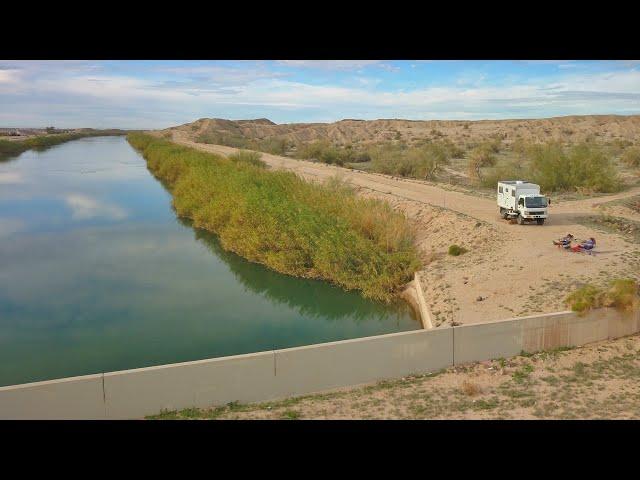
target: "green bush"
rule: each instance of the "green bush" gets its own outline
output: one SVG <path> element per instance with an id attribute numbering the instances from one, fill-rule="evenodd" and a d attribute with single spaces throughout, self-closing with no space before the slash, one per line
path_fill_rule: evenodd
<path id="1" fill-rule="evenodd" d="M 626 165 L 630 167 L 640 167 L 640 147 L 630 147 L 625 150 L 621 157 L 621 161 Z"/>
<path id="2" fill-rule="evenodd" d="M 544 191 L 563 191 L 572 190 L 588 192 L 613 192 L 620 189 L 621 184 L 614 166 L 610 158 L 597 146 L 586 143 L 576 145 L 565 151 L 559 143 L 551 142 L 544 145 L 538 145 L 531 148 L 529 152 L 530 170 L 527 175 L 531 181 L 539 184 Z"/>
<path id="3" fill-rule="evenodd" d="M 603 301 L 604 306 L 617 308 L 624 310 L 630 310 L 638 307 L 639 297 L 639 292 L 640 294 L 638 283 L 632 279 L 618 279 L 612 281 Z"/>
<path id="4" fill-rule="evenodd" d="M 233 154 L 228 157 L 231 161 L 250 164 L 262 168 L 266 168 L 266 163 L 261 160 L 262 155 L 260 152 L 241 150 Z"/>
<path id="5" fill-rule="evenodd" d="M 289 147 L 289 143 L 286 139 L 276 138 L 269 138 L 260 140 L 247 138 L 239 134 L 225 133 L 214 131 L 208 131 L 202 133 L 195 138 L 196 143 L 214 144 L 228 146 L 236 148 L 254 150 L 277 155 L 284 155 Z"/>
<path id="6" fill-rule="evenodd" d="M 615 192 L 621 188 L 621 183 L 611 158 L 606 155 L 600 147 L 587 143 L 582 143 L 566 149 L 558 142 L 532 145 L 517 140 L 512 147 L 518 157 L 496 166 L 495 159 L 485 160 L 492 155 L 487 147 L 479 147 L 470 153 L 469 168 L 469 175 L 485 187 L 494 187 L 499 180 L 523 178 L 540 185 L 542 190 L 550 192 L 561 191 L 576 191 L 584 193 L 603 192 Z"/>
<path id="7" fill-rule="evenodd" d="M 583 313 L 592 309 L 604 307 L 611 307 L 623 310 L 629 310 L 637 308 L 640 300 L 638 283 L 632 279 L 618 279 L 610 282 L 608 289 L 603 289 L 590 285 L 585 285 L 572 292 L 565 300 L 566 304 L 570 306 L 573 311 Z"/>
<path id="8" fill-rule="evenodd" d="M 386 174 L 425 179 L 434 179 L 442 166 L 450 163 L 450 155 L 447 146 L 442 143 L 428 143 L 421 146 L 409 148 L 394 144 L 388 143 L 374 147 L 370 150 L 370 154 L 372 161 L 372 170 Z"/>
<path id="9" fill-rule="evenodd" d="M 448 252 L 449 255 L 456 256 L 462 255 L 468 251 L 466 248 L 454 244 L 449 247 Z"/>
<path id="10" fill-rule="evenodd" d="M 217 234 L 223 248 L 282 273 L 307 278 L 325 279 L 348 290 L 356 289 L 369 298 L 382 301 L 392 301 L 420 265 L 414 243 L 414 234 L 405 217 L 394 211 L 388 203 L 359 197 L 350 189 L 336 179 L 321 185 L 305 181 L 292 172 L 267 170 L 243 161 L 234 161 L 143 134 L 128 135 L 129 142 L 142 153 L 151 172 L 166 183 L 173 196 L 173 204 L 179 216 L 191 219 L 194 225 Z"/>
<path id="11" fill-rule="evenodd" d="M 585 285 L 572 292 L 565 300 L 566 304 L 570 306 L 572 310 L 581 313 L 594 308 L 599 308 L 601 305 L 602 290 L 592 285 Z"/>
<path id="12" fill-rule="evenodd" d="M 482 183 L 483 181 L 482 168 L 489 167 L 496 165 L 496 158 L 492 146 L 487 142 L 476 147 L 469 153 L 468 162 L 468 176 Z"/>

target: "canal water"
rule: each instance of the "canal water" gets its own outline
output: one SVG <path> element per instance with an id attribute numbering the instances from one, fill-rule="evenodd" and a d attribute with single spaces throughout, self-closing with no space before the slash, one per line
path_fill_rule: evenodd
<path id="1" fill-rule="evenodd" d="M 144 159 L 121 137 L 99 137 L 76 140 L 41 152 L 30 151 L 0 163 L 0 386 L 5 385 L 275 349 L 421 328 L 411 309 L 404 303 L 388 306 L 367 300 L 354 292 L 345 292 L 324 282 L 299 279 L 281 275 L 222 250 L 214 235 L 193 228 L 188 222 L 177 218 L 171 207 L 171 196 L 147 170 Z"/>

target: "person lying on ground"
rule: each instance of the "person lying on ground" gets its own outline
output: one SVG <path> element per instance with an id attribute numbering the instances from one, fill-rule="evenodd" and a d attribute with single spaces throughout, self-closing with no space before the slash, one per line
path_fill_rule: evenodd
<path id="1" fill-rule="evenodd" d="M 591 251 L 595 247 L 596 243 L 595 239 L 593 237 L 589 237 L 591 238 L 583 242 L 582 243 L 571 247 L 571 251 L 578 252 L 582 250 Z"/>
<path id="2" fill-rule="evenodd" d="M 554 239 L 553 244 L 555 245 L 562 246 L 565 248 L 569 248 L 574 238 L 575 237 L 571 234 L 569 232 L 566 236 L 556 241 Z"/>

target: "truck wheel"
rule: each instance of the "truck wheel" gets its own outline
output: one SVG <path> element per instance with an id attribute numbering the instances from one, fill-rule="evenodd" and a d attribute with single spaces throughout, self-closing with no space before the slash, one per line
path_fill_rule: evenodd
<path id="1" fill-rule="evenodd" d="M 524 220 L 522 216 L 520 215 L 519 214 L 517 218 L 517 222 L 519 225 L 523 225 L 524 224 Z"/>
<path id="2" fill-rule="evenodd" d="M 539 225 L 543 225 L 545 221 L 545 219 L 537 219 L 537 224 Z"/>

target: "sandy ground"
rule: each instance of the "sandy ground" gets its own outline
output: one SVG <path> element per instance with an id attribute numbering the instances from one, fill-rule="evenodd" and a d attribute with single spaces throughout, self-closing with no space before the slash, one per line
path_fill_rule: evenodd
<path id="1" fill-rule="evenodd" d="M 569 350 L 542 352 L 531 355 L 481 362 L 365 386 L 259 404 L 243 405 L 234 404 L 210 409 L 188 409 L 177 412 L 168 412 L 155 417 L 165 419 L 209 418 L 214 419 L 640 419 L 640 334 L 611 341 L 597 343 Z"/>
<path id="2" fill-rule="evenodd" d="M 597 231 L 578 223 L 579 217 L 601 213 L 599 205 L 640 194 L 640 186 L 618 194 L 584 200 L 552 202 L 549 218 L 544 226 L 512 224 L 500 218 L 495 200 L 446 189 L 417 180 L 400 178 L 263 153 L 261 158 L 272 168 L 290 170 L 311 181 L 322 181 L 335 175 L 351 184 L 363 195 L 385 199 L 398 209 L 404 212 L 415 227 L 424 267 L 420 274 L 426 299 L 430 306 L 437 326 L 452 323 L 472 323 L 564 310 L 563 300 L 569 292 L 582 283 L 604 284 L 609 278 L 632 277 L 640 280 L 640 245 L 617 234 Z M 551 241 L 569 232 L 581 240 L 594 236 L 597 240 L 597 253 L 593 255 L 565 252 L 552 245 Z M 233 154 L 237 149 L 225 146 L 194 143 L 186 131 L 172 130 L 173 140 L 181 144 L 224 155 Z M 447 248 L 454 242 L 470 250 L 457 258 L 447 255 Z M 640 216 L 629 209 L 630 217 L 640 221 Z"/>

